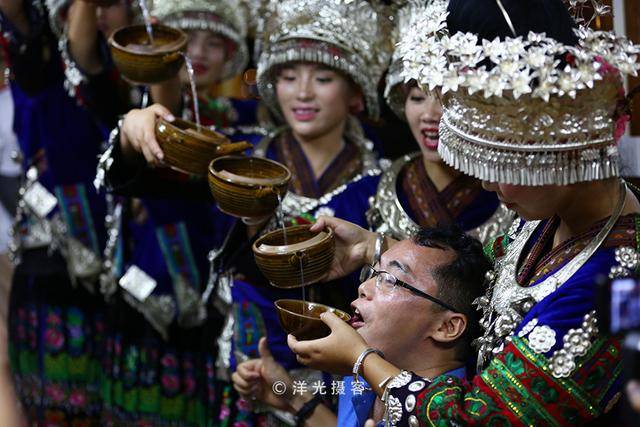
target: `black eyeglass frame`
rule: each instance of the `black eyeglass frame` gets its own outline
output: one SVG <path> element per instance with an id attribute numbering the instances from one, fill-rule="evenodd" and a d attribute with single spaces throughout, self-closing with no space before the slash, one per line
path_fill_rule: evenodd
<path id="1" fill-rule="evenodd" d="M 377 278 L 382 273 L 386 274 L 395 279 L 394 286 L 399 286 L 411 292 L 416 295 L 426 299 L 447 309 L 455 313 L 463 313 L 452 306 L 444 302 L 439 299 L 428 294 L 399 279 L 395 275 L 383 270 L 376 270 L 373 266 L 366 264 L 362 269 L 360 275 L 361 283 L 371 278 Z M 369 268 L 370 273 L 366 272 Z"/>

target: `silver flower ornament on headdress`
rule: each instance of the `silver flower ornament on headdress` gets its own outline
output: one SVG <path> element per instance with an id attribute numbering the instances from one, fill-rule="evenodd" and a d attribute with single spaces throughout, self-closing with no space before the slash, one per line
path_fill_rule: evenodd
<path id="1" fill-rule="evenodd" d="M 73 1 L 74 0 L 45 0 L 45 3 L 48 15 L 49 24 L 53 32 L 57 37 L 61 37 L 64 33 L 66 22 L 66 14 Z M 141 19 L 141 14 L 138 0 L 128 0 L 127 5 L 131 10 L 131 21 L 135 23 Z M 152 0 L 146 0 L 146 5 L 150 8 L 153 2 Z M 38 2 L 34 2 L 34 4 L 38 4 Z"/>
<path id="2" fill-rule="evenodd" d="M 618 152 L 614 136 L 618 103 L 623 95 L 621 74 L 637 75 L 640 47 L 610 32 L 596 31 L 583 26 L 577 29 L 578 45 L 567 46 L 543 34 L 530 33 L 525 37 L 508 37 L 503 40 L 479 40 L 476 34 L 462 33 L 449 34 L 446 25 L 448 0 L 433 0 L 419 10 L 411 30 L 406 33 L 397 47 L 403 59 L 403 76 L 405 81 L 415 80 L 426 90 L 438 90 L 442 96 L 443 110 L 439 151 L 445 162 L 464 172 L 483 180 L 522 185 L 566 184 L 618 176 Z"/>
<path id="3" fill-rule="evenodd" d="M 593 21 L 599 18 L 611 14 L 611 7 L 602 3 L 600 0 L 563 0 L 567 6 L 570 13 L 576 23 L 583 27 L 589 27 Z M 587 21 L 585 17 L 585 9 L 590 17 Z"/>
<path id="4" fill-rule="evenodd" d="M 389 106 L 396 115 L 403 120 L 405 119 L 405 103 L 407 95 L 405 80 L 402 73 L 403 65 L 400 49 L 394 49 L 390 66 L 386 77 L 384 95 L 386 101 Z M 423 0 L 410 0 L 399 9 L 394 19 L 395 23 L 393 35 L 394 47 L 402 36 L 413 28 L 415 24 L 414 19 L 418 16 L 417 12 L 422 8 Z M 437 28 L 428 28 L 424 29 L 430 31 L 437 31 Z M 436 25 L 443 25 L 439 21 Z"/>

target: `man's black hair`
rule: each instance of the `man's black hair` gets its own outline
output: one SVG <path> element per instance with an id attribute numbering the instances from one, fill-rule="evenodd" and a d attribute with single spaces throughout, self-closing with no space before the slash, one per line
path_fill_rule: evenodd
<path id="1" fill-rule="evenodd" d="M 478 312 L 472 304 L 475 299 L 483 295 L 486 290 L 486 273 L 493 267 L 484 254 L 481 243 L 476 239 L 468 235 L 455 225 L 436 228 L 423 228 L 414 236 L 413 241 L 416 245 L 420 246 L 452 251 L 455 255 L 454 259 L 446 264 L 436 267 L 431 273 L 438 286 L 438 293 L 437 297 L 466 315 L 468 322 L 463 341 L 464 348 L 468 349 L 471 341 L 479 336 L 480 330 Z"/>
<path id="2" fill-rule="evenodd" d="M 566 45 L 574 45 L 578 42 L 573 30 L 577 26 L 562 0 L 501 0 L 518 36 L 527 37 L 529 32 L 542 33 Z M 461 32 L 468 32 L 476 34 L 480 38 L 491 40 L 497 38 L 513 37 L 513 34 L 496 0 L 449 0 L 447 24 L 450 33 Z"/>

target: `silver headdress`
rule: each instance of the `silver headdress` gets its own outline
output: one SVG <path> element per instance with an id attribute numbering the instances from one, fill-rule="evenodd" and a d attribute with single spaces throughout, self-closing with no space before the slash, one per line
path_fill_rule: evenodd
<path id="1" fill-rule="evenodd" d="M 55 35 L 59 37 L 63 35 L 66 23 L 66 18 L 65 16 L 72 3 L 72 0 L 45 0 L 45 4 L 47 10 L 50 27 Z M 139 21 L 141 17 L 140 8 L 137 0 L 129 0 L 127 6 L 131 8 L 132 16 L 132 22 L 136 22 Z M 151 0 L 146 0 L 146 4 L 150 6 L 153 1 Z"/>
<path id="2" fill-rule="evenodd" d="M 611 7 L 602 3 L 601 0 L 562 0 L 567 6 L 570 13 L 576 23 L 585 28 L 590 26 L 592 22 L 599 18 L 607 15 L 611 13 Z M 588 21 L 585 17 L 585 9 L 587 9 L 590 14 Z"/>
<path id="3" fill-rule="evenodd" d="M 271 14 L 264 30 L 263 46 L 258 65 L 258 88 L 265 102 L 275 113 L 280 114 L 275 95 L 276 70 L 278 65 L 296 61 L 306 61 L 324 64 L 343 72 L 357 83 L 363 91 L 368 115 L 375 118 L 379 115 L 377 92 L 377 85 L 388 63 L 392 46 L 390 35 L 393 16 L 391 10 L 380 2 L 359 0 L 286 0 L 271 2 Z"/>
<path id="4" fill-rule="evenodd" d="M 624 128 L 624 117 L 618 117 L 620 103 L 625 99 L 621 76 L 625 74 L 636 75 L 639 68 L 637 57 L 640 47 L 612 33 L 588 29 L 585 21 L 576 31 L 578 45 L 567 46 L 542 34 L 530 33 L 526 36 L 482 41 L 473 33 L 448 34 L 446 23 L 448 0 L 434 0 L 420 10 L 410 31 L 406 32 L 399 46 L 403 60 L 403 74 L 405 81 L 414 79 L 426 90 L 438 90 L 442 93 L 443 109 L 439 152 L 445 162 L 466 173 L 483 180 L 522 185 L 566 184 L 618 176 L 618 155 L 616 137 Z M 596 0 L 567 0 L 575 17 L 580 17 L 585 4 Z M 505 11 L 505 20 L 512 26 Z"/>
<path id="5" fill-rule="evenodd" d="M 386 78 L 384 94 L 385 99 L 390 108 L 400 119 L 405 120 L 405 103 L 407 95 L 405 88 L 405 81 L 403 73 L 403 63 L 400 49 L 394 49 L 391 62 Z M 420 0 L 411 0 L 398 10 L 395 20 L 394 35 L 393 39 L 395 43 L 402 38 L 404 34 L 412 29 L 414 21 L 422 7 L 424 1 Z"/>
<path id="6" fill-rule="evenodd" d="M 156 0 L 154 5 L 152 14 L 158 18 L 167 25 L 184 30 L 207 30 L 221 35 L 235 43 L 236 50 L 226 61 L 222 79 L 228 78 L 243 72 L 247 65 L 249 58 L 249 54 L 246 42 L 247 30 L 247 20 L 243 6 L 240 1 L 226 0 Z"/>

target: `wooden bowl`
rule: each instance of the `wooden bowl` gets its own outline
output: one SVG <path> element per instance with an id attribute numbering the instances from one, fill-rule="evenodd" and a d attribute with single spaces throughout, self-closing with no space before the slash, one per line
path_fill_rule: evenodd
<path id="1" fill-rule="evenodd" d="M 270 281 L 272 285 L 281 288 L 296 288 L 319 282 L 326 274 L 333 260 L 335 251 L 335 244 L 333 231 L 328 229 L 319 233 L 310 232 L 311 225 L 286 227 L 286 245 L 285 241 L 285 232 L 281 229 L 268 233 L 256 240 L 253 246 L 254 257 L 260 270 Z"/>
<path id="2" fill-rule="evenodd" d="M 131 82 L 137 84 L 155 84 L 171 79 L 179 72 L 184 62 L 184 58 L 181 53 L 186 51 L 187 37 L 185 33 L 178 29 L 158 24 L 152 25 L 154 40 L 154 45 L 150 46 L 148 36 L 144 25 L 136 25 L 124 27 L 115 31 L 109 39 L 109 43 L 114 62 L 122 75 Z"/>
<path id="3" fill-rule="evenodd" d="M 211 161 L 208 175 L 211 192 L 219 207 L 222 211 L 231 215 L 243 218 L 261 218 L 271 216 L 286 193 L 291 174 L 285 166 L 277 162 L 267 159 L 236 156 L 224 156 Z"/>
<path id="4" fill-rule="evenodd" d="M 307 301 L 288 299 L 281 299 L 274 302 L 276 307 L 280 323 L 283 329 L 288 333 L 293 335 L 299 340 L 310 340 L 319 339 L 328 336 L 331 332 L 329 327 L 319 318 L 320 314 L 327 311 L 331 311 L 343 320 L 347 322 L 351 319 L 350 315 L 340 310 L 325 305 Z"/>
<path id="5" fill-rule="evenodd" d="M 172 123 L 162 119 L 157 120 L 155 131 L 156 139 L 164 153 L 166 163 L 174 168 L 187 173 L 203 176 L 207 174 L 208 166 L 212 159 L 222 156 L 237 153 L 241 153 L 253 146 L 247 142 L 232 142 L 225 136 L 202 125 L 199 130 L 196 123 L 176 118 Z"/>

